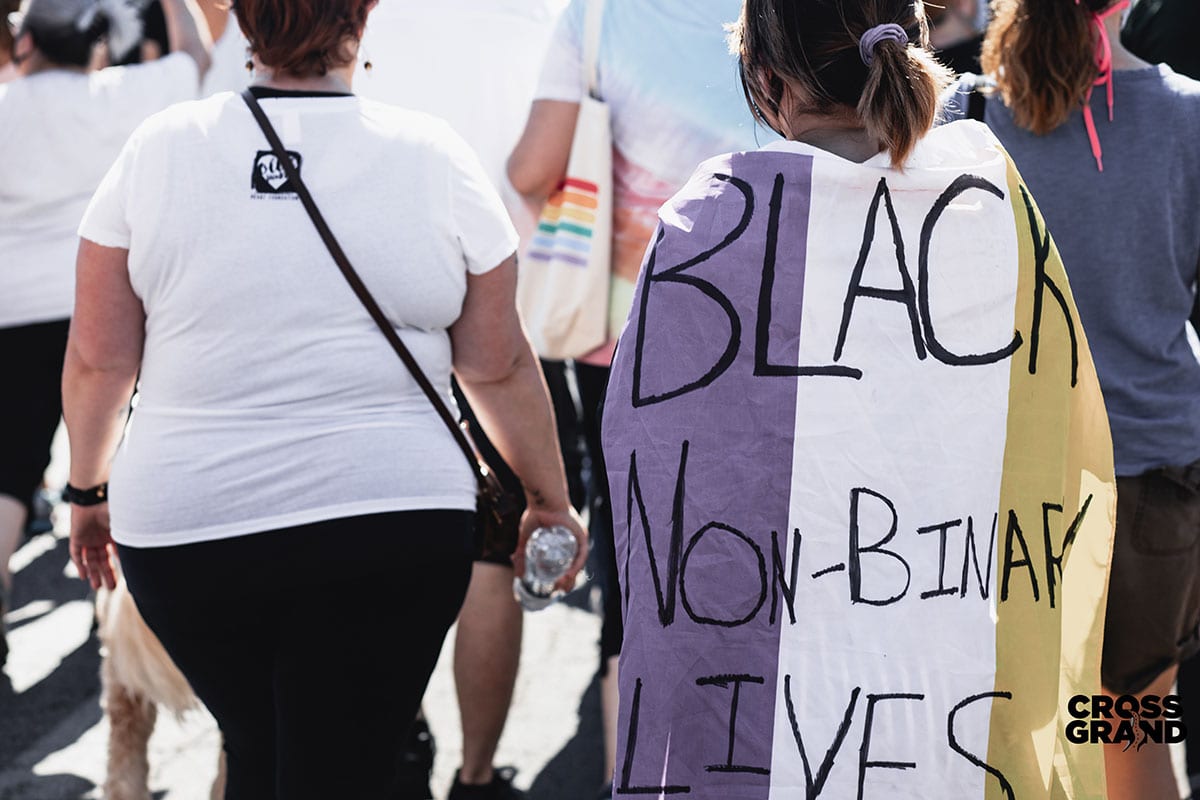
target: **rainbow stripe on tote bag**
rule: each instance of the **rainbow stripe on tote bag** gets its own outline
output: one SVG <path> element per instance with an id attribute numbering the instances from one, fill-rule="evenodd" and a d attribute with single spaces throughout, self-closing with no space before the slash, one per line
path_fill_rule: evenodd
<path id="1" fill-rule="evenodd" d="M 587 267 L 594 246 L 600 188 L 596 183 L 568 177 L 546 203 L 526 257 L 538 261 L 551 261 L 557 258 L 566 264 Z"/>

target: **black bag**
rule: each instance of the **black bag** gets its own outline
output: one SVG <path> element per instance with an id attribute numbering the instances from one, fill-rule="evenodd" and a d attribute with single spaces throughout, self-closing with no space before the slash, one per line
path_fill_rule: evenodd
<path id="1" fill-rule="evenodd" d="M 299 197 L 334 261 L 358 298 L 431 403 L 471 465 L 477 484 L 477 506 L 475 532 L 475 548 L 477 557 L 492 561 L 512 555 L 517 546 L 520 520 L 524 507 L 523 498 L 505 488 L 494 471 L 483 457 L 470 434 L 467 423 L 457 421 L 400 338 L 351 264 L 325 221 L 276 132 L 249 88 L 241 95 L 270 144 L 293 189 Z"/>

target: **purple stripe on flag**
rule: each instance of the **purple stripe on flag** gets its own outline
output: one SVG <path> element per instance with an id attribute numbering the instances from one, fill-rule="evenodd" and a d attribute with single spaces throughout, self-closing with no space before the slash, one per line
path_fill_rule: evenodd
<path id="1" fill-rule="evenodd" d="M 791 587 L 788 525 L 797 395 L 800 324 L 812 179 L 811 157 L 784 153 L 735 155 L 707 165 L 664 210 L 657 242 L 643 267 L 632 314 L 615 357 L 605 405 L 603 439 L 625 616 L 625 635 L 620 674 L 621 705 L 615 797 L 664 796 L 704 800 L 768 800 L 781 625 L 789 624 L 788 598 L 777 577 L 782 573 Z"/>

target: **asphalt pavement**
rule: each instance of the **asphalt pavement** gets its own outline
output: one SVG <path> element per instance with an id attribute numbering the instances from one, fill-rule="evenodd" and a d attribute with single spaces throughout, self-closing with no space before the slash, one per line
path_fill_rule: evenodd
<path id="1" fill-rule="evenodd" d="M 0 678 L 0 800 L 72 800 L 101 798 L 108 730 L 100 705 L 99 655 L 90 590 L 76 578 L 67 554 L 66 509 L 59 509 L 56 530 L 27 540 L 12 561 L 15 575 L 12 607 L 6 615 L 11 653 Z M 531 800 L 592 800 L 601 781 L 602 757 L 597 648 L 600 620 L 593 610 L 591 587 L 585 587 L 553 607 L 526 617 L 520 672 L 512 709 L 495 763 L 518 767 L 515 785 L 528 791 Z M 168 714 L 160 715 L 150 747 L 151 790 L 154 800 L 206 800 L 216 771 L 219 737 L 213 720 L 201 710 L 177 720 Z M 435 798 L 444 799 L 461 756 L 461 737 L 451 669 L 452 631 L 426 695 L 425 710 L 438 745 L 433 784 Z"/>

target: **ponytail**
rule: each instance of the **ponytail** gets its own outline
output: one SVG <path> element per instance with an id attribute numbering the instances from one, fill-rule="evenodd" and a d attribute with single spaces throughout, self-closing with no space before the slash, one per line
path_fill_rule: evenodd
<path id="1" fill-rule="evenodd" d="M 926 50 L 928 29 L 921 0 L 745 0 L 739 21 L 730 27 L 730 49 L 739 55 L 743 88 L 755 116 L 785 136 L 789 111 L 857 118 L 870 135 L 888 152 L 895 167 L 902 166 L 922 136 L 933 126 L 942 90 L 952 82 L 952 74 Z"/>
<path id="2" fill-rule="evenodd" d="M 1109 5 L 1109 0 L 995 0 L 994 18 L 986 33 L 981 60 L 984 71 L 993 77 L 1005 104 L 1011 111 L 1016 124 L 1039 135 L 1046 134 L 1063 124 L 1081 105 L 1098 76 L 1095 51 L 1095 30 L 1091 15 Z"/>
<path id="3" fill-rule="evenodd" d="M 893 165 L 899 167 L 904 163 L 919 140 L 933 125 L 938 108 L 939 96 L 952 80 L 950 71 L 942 65 L 925 49 L 891 40 L 884 40 L 875 45 L 872 58 L 867 70 L 867 78 L 857 105 L 857 111 L 869 135 L 879 141 L 890 154 Z"/>

